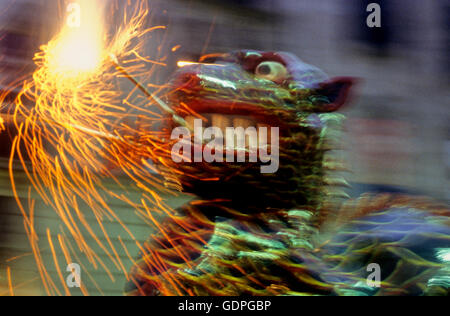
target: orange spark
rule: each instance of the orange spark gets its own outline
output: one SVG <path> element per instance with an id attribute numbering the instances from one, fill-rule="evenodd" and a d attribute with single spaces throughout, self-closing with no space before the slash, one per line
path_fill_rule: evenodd
<path id="1" fill-rule="evenodd" d="M 162 162 L 171 155 L 161 147 L 160 132 L 151 132 L 152 125 L 162 123 L 164 116 L 155 111 L 156 106 L 169 113 L 173 111 L 156 96 L 160 90 L 143 95 L 143 85 L 138 86 L 139 80 L 151 82 L 156 67 L 164 67 L 161 57 L 154 60 L 146 55 L 144 44 L 150 33 L 165 29 L 148 25 L 149 9 L 145 0 L 127 2 L 119 1 L 109 6 L 102 5 L 103 0 L 77 0 L 80 7 L 87 15 L 81 21 L 80 27 L 72 28 L 63 23 L 60 32 L 35 55 L 36 70 L 31 79 L 24 82 L 20 93 L 16 99 L 12 119 L 18 134 L 14 140 L 10 163 L 10 176 L 15 197 L 23 215 L 25 226 L 44 287 L 49 295 L 69 294 L 62 274 L 64 269 L 56 255 L 59 247 L 67 264 L 76 256 L 74 249 L 81 251 L 95 268 L 102 268 L 113 282 L 115 277 L 104 260 L 109 260 L 117 271 L 127 274 L 123 260 L 113 243 L 117 236 L 110 236 L 104 226 L 104 221 L 117 222 L 137 245 L 142 248 L 131 231 L 110 206 L 110 201 L 115 199 L 127 203 L 151 225 L 159 226 L 152 213 L 156 210 L 171 217 L 174 212 L 163 200 L 158 192 L 174 193 L 165 188 L 158 177 L 143 167 L 150 160 Z M 56 282 L 52 279 L 43 261 L 35 226 L 34 200 L 29 196 L 29 208 L 24 205 L 16 189 L 14 167 L 16 161 L 21 164 L 33 188 L 47 205 L 53 208 L 64 224 L 61 232 L 57 234 L 59 243 L 52 242 L 51 230 L 47 230 L 47 242 L 58 273 Z M 139 188 L 141 196 L 140 202 L 131 201 L 125 194 L 106 189 L 106 183 L 115 182 L 125 192 L 127 187 Z M 120 88 L 126 75 L 135 79 L 136 86 L 131 92 Z M 95 229 L 80 205 L 87 205 L 91 216 L 96 219 Z M 105 26 L 110 24 L 108 17 L 112 21 L 123 20 L 122 25 L 112 30 Z M 102 253 L 95 252 L 86 237 L 93 239 Z M 145 128 L 138 127 L 135 121 L 143 121 Z M 116 10 L 120 5 L 125 6 L 124 11 Z M 96 235 L 95 230 L 102 231 L 101 236 Z M 4 121 L 0 116 L 0 128 Z M 84 287 L 81 292 L 88 294 Z M 112 170 L 118 170 L 119 176 Z M 61 238 L 66 235 L 72 238 Z"/>
<path id="2" fill-rule="evenodd" d="M 192 65 L 205 65 L 214 66 L 223 67 L 223 65 L 217 64 L 202 63 L 186 61 L 179 61 L 177 64 L 178 67 L 181 68 Z"/>
<path id="3" fill-rule="evenodd" d="M 7 271 L 8 287 L 10 296 L 15 296 L 14 293 L 13 284 L 12 280 L 11 271 L 10 267 L 7 267 Z"/>

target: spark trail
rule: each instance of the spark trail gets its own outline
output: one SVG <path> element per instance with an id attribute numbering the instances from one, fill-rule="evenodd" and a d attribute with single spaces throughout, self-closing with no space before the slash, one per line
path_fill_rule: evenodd
<path id="1" fill-rule="evenodd" d="M 105 262 L 105 256 L 117 270 L 128 274 L 119 254 L 124 249 L 116 249 L 113 242 L 119 236 L 109 236 L 104 225 L 106 221 L 119 223 L 131 238 L 140 247 L 133 234 L 109 205 L 112 200 L 116 199 L 126 203 L 144 220 L 157 226 L 153 213 L 172 215 L 173 211 L 164 202 L 159 192 L 169 192 L 162 184 L 160 178 L 147 170 L 155 168 L 147 162 L 153 160 L 163 164 L 171 156 L 160 144 L 161 135 L 153 126 L 163 123 L 167 118 L 156 109 L 160 108 L 174 115 L 171 110 L 157 95 L 164 88 L 159 86 L 156 92 L 150 92 L 139 82 L 151 82 L 157 68 L 165 66 L 159 57 L 154 59 L 145 56 L 145 44 L 151 34 L 163 30 L 165 26 L 148 26 L 150 10 L 146 1 L 110 1 L 107 6 L 103 1 L 77 0 L 83 14 L 80 27 L 70 27 L 63 22 L 60 32 L 36 54 L 34 59 L 37 69 L 23 85 L 8 119 L 17 128 L 17 136 L 14 140 L 10 163 L 10 176 L 14 193 L 24 218 L 25 227 L 44 287 L 49 295 L 70 294 L 63 277 L 66 264 L 58 261 L 57 249 L 62 251 L 67 264 L 71 263 L 77 251 L 81 251 L 95 268 L 104 269 L 113 281 L 113 274 Z M 48 247 L 51 251 L 59 278 L 53 279 L 45 265 L 34 219 L 36 215 L 35 203 L 30 194 L 28 203 L 24 203 L 17 189 L 15 167 L 17 163 L 21 165 L 33 188 L 47 205 L 53 208 L 65 225 L 58 233 L 47 230 Z M 128 186 L 139 188 L 141 196 L 138 201 L 131 201 L 127 195 Z M 115 182 L 121 189 L 123 193 L 107 189 L 106 183 Z M 125 78 L 129 80 L 133 79 L 134 86 L 129 92 L 123 87 Z M 97 253 L 85 239 L 92 238 L 102 253 Z M 4 128 L 5 116 L 0 117 L 0 130 Z M 89 215 L 97 220 L 95 226 L 88 220 Z M 81 205 L 87 205 L 90 214 L 86 214 Z M 83 283 L 82 294 L 89 294 Z M 137 126 L 136 121 L 143 121 L 142 126 Z M 99 230 L 103 232 L 101 236 L 95 234 Z M 66 2 L 61 2 L 61 7 L 65 7 Z"/>

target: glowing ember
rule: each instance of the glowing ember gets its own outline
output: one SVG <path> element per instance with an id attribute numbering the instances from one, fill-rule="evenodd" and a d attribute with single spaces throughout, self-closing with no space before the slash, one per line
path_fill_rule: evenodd
<path id="1" fill-rule="evenodd" d="M 60 34 L 48 47 L 48 57 L 51 70 L 56 73 L 63 73 L 73 75 L 82 72 L 94 72 L 99 68 L 104 52 L 103 8 L 100 7 L 98 1 L 86 0 L 77 0 L 79 11 L 75 13 L 80 15 L 78 23 L 72 26 L 68 20 Z"/>

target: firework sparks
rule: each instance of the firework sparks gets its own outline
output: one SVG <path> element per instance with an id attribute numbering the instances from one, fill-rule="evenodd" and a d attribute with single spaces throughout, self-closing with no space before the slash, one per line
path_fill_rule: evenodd
<path id="1" fill-rule="evenodd" d="M 160 132 L 150 132 L 147 128 L 166 119 L 164 115 L 158 114 L 155 108 L 161 109 L 183 124 L 182 120 L 157 96 L 158 91 L 149 93 L 139 80 L 148 81 L 153 74 L 155 66 L 162 67 L 163 63 L 144 57 L 143 46 L 145 35 L 163 27 L 148 27 L 146 23 L 149 12 L 146 1 L 137 1 L 133 4 L 127 3 L 122 24 L 114 33 L 106 28 L 105 13 L 108 9 L 117 14 L 117 4 L 110 7 L 101 5 L 102 1 L 81 0 L 77 1 L 85 15 L 79 27 L 64 25 L 58 35 L 36 54 L 35 61 L 37 68 L 31 79 L 24 82 L 23 87 L 15 102 L 15 108 L 11 119 L 17 128 L 18 134 L 14 141 L 10 165 L 10 171 L 13 190 L 25 220 L 25 226 L 44 286 L 48 294 L 69 294 L 55 252 L 56 247 L 60 247 L 68 264 L 74 255 L 74 246 L 84 253 L 92 265 L 103 267 L 113 281 L 113 276 L 101 258 L 103 254 L 112 262 L 116 269 L 127 275 L 126 269 L 104 226 L 103 220 L 117 221 L 134 241 L 133 234 L 110 207 L 107 201 L 117 199 L 131 205 L 140 216 L 157 225 L 151 212 L 157 207 L 158 212 L 171 216 L 173 212 L 156 192 L 168 192 L 160 182 L 147 168 L 154 168 L 146 162 L 152 160 L 164 163 L 165 155 L 159 144 Z M 49 248 L 52 252 L 59 280 L 52 280 L 43 261 L 34 224 L 35 213 L 33 200 L 26 206 L 22 204 L 15 184 L 14 161 L 20 162 L 32 185 L 45 203 L 53 207 L 66 226 L 55 238 L 55 232 L 47 231 Z M 121 186 L 121 181 L 111 172 L 112 167 L 118 169 L 142 191 L 140 202 L 131 202 L 127 197 L 105 189 L 104 182 L 113 180 Z M 80 208 L 80 204 L 87 204 L 104 236 L 97 236 Z M 133 81 L 135 88 L 125 96 L 119 86 L 120 77 Z M 102 255 L 97 254 L 85 240 L 85 231 L 101 250 Z M 126 121 L 136 121 L 143 117 L 147 121 L 145 131 Z M 0 116 L 0 130 L 4 121 Z M 83 284 L 82 293 L 88 294 Z"/>
<path id="2" fill-rule="evenodd" d="M 105 32 L 103 24 L 103 10 L 98 1 L 82 0 L 77 0 L 80 10 L 80 20 L 77 25 L 72 25 L 67 22 L 56 39 L 49 44 L 46 54 L 50 74 L 68 76 L 90 75 L 96 72 L 101 64 L 105 48 L 104 37 Z"/>

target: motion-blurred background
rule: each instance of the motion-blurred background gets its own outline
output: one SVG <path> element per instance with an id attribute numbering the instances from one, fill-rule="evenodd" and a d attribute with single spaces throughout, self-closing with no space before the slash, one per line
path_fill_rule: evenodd
<path id="1" fill-rule="evenodd" d="M 344 112 L 348 117 L 343 138 L 346 159 L 353 172 L 347 176 L 354 185 L 352 196 L 364 191 L 396 191 L 428 195 L 440 200 L 449 201 L 450 165 L 449 85 L 450 59 L 450 1 L 399 0 L 395 1 L 336 0 L 158 0 L 150 2 L 153 17 L 151 23 L 168 27 L 159 51 L 167 55 L 168 66 L 162 73 L 162 81 L 174 70 L 177 60 L 197 60 L 203 53 L 226 52 L 237 49 L 253 49 L 292 52 L 307 62 L 317 66 L 333 76 L 352 76 L 361 78 L 361 83 L 356 87 L 354 101 Z M 8 85 L 33 71 L 32 58 L 40 45 L 47 42 L 56 31 L 57 0 L 0 0 L 0 89 L 6 89 Z M 0 213 L 0 295 L 11 295 L 7 287 L 8 271 L 15 285 L 14 294 L 44 294 L 28 241 L 23 226 L 23 220 L 13 200 L 7 168 L 11 138 L 15 135 L 11 132 L 0 134 Z M 104 272 L 85 266 L 89 273 L 86 282 L 91 294 L 121 294 L 125 280 L 124 274 L 113 267 L 113 280 Z M 140 240 L 145 240 L 150 233 L 149 228 L 125 205 L 114 205 L 115 209 Z M 42 229 L 38 232 L 45 240 L 47 228 L 56 229 L 62 224 L 53 212 L 37 201 L 36 226 Z M 373 2 L 380 4 L 382 11 L 382 28 L 370 28 L 366 26 L 367 5 Z M 123 234 L 120 227 L 114 223 L 105 223 L 112 238 Z M 49 273 L 56 273 L 51 267 L 53 260 L 48 249 L 43 249 L 43 257 L 49 264 Z M 25 198 L 28 193 L 24 176 L 18 189 Z M 135 252 L 130 255 L 135 256 L 138 250 L 132 241 L 126 241 Z M 171 201 L 173 205 L 181 204 L 183 199 Z M 128 254 L 123 253 L 125 262 Z"/>

